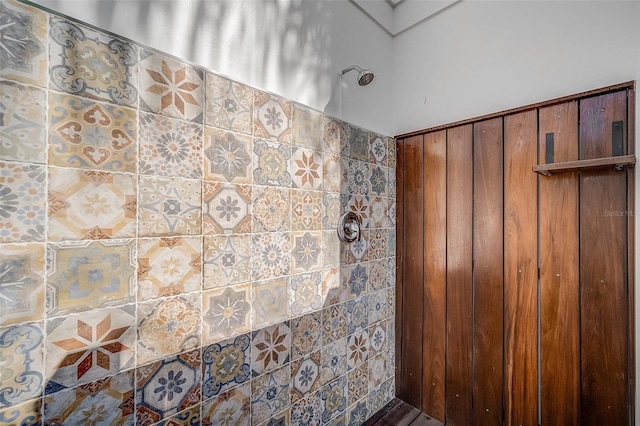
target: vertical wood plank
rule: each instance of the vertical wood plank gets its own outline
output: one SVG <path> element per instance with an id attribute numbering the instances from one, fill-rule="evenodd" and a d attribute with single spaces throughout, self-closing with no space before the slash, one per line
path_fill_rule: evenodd
<path id="1" fill-rule="evenodd" d="M 472 223 L 473 155 L 472 124 L 453 128 L 447 131 L 447 315 L 446 395 L 446 419 L 449 426 L 466 426 L 472 424 L 472 308 Z"/>
<path id="2" fill-rule="evenodd" d="M 566 173 L 547 177 L 540 177 L 539 184 L 540 293 L 541 361 L 540 365 L 541 393 L 541 417 L 543 425 L 575 425 L 580 423 L 580 363 L 579 338 L 580 334 L 578 214 L 578 173 Z M 578 106 L 576 100 L 539 109 L 539 158 L 544 160 L 546 153 L 545 136 L 552 132 L 554 140 L 554 162 L 578 160 Z"/>
<path id="3" fill-rule="evenodd" d="M 404 201 L 404 139 L 399 139 L 397 143 L 396 190 L 396 260 L 395 266 L 396 270 L 396 280 L 395 284 L 396 292 L 395 321 L 395 374 L 396 394 L 399 396 L 406 393 L 402 379 L 402 363 L 403 359 L 402 352 L 402 343 L 404 339 L 403 326 L 403 271 L 404 225 L 403 221 Z"/>
<path id="4" fill-rule="evenodd" d="M 404 142 L 404 153 L 403 158 L 404 176 L 403 243 L 403 313 L 402 372 L 403 392 L 400 396 L 404 401 L 413 406 L 421 409 L 422 400 L 423 324 L 421 320 L 423 316 L 423 290 L 424 270 L 423 266 L 424 240 L 424 212 L 423 135 L 407 138 Z"/>
<path id="5" fill-rule="evenodd" d="M 446 332 L 446 282 L 447 278 L 446 255 L 447 243 L 446 226 L 447 222 L 446 211 L 447 178 L 446 174 L 447 158 L 446 132 L 445 130 L 424 135 L 424 232 L 425 242 L 424 259 L 425 277 L 424 288 L 423 371 L 423 392 L 422 411 L 443 423 L 445 422 L 445 354 Z"/>
<path id="6" fill-rule="evenodd" d="M 504 162 L 504 315 L 504 344 L 505 348 L 504 371 L 505 378 L 504 391 L 505 425 L 538 425 L 538 386 L 537 371 L 538 337 L 537 333 L 538 309 L 537 264 L 537 176 L 530 170 L 537 162 L 537 110 L 531 110 L 505 117 Z"/>
<path id="7" fill-rule="evenodd" d="M 627 185 L 628 209 L 634 213 L 627 217 L 628 266 L 627 275 L 628 279 L 629 325 L 628 337 L 629 341 L 629 355 L 628 359 L 629 371 L 629 403 L 631 407 L 631 413 L 630 424 L 635 424 L 636 414 L 634 409 L 635 405 L 635 388 L 636 384 L 635 367 L 635 324 L 634 320 L 635 306 L 635 220 L 636 213 L 635 204 L 635 168 L 627 169 Z M 633 87 L 627 90 L 628 122 L 628 133 L 627 155 L 635 154 L 635 91 Z"/>
<path id="8" fill-rule="evenodd" d="M 626 172 L 601 171 L 597 172 L 582 172 L 580 179 L 580 227 L 581 329 L 582 403 L 582 424 L 591 425 L 613 424 L 620 425 L 628 424 L 628 330 L 629 326 L 627 292 L 627 199 Z M 579 149 L 580 159 L 600 158 L 612 155 L 612 122 L 627 120 L 626 91 L 622 91 L 585 99 L 580 102 L 580 140 Z"/>
<path id="9" fill-rule="evenodd" d="M 474 324 L 473 335 L 473 387 L 474 424 L 486 426 L 502 425 L 503 381 L 503 205 L 503 134 L 502 117 L 474 123 L 474 150 L 473 171 L 474 175 L 473 232 L 473 299 Z"/>

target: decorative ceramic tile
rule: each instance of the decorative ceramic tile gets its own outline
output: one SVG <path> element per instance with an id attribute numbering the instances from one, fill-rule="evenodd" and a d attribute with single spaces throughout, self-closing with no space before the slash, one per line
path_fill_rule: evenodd
<path id="1" fill-rule="evenodd" d="M 251 347 L 251 361 L 252 373 L 254 377 L 264 374 L 289 363 L 291 350 L 291 331 L 289 320 L 284 322 L 252 332 Z"/>
<path id="2" fill-rule="evenodd" d="M 385 139 L 387 143 L 388 163 L 388 167 L 392 168 L 396 168 L 397 166 L 397 143 L 395 139 L 393 138 L 385 138 Z"/>
<path id="3" fill-rule="evenodd" d="M 290 274 L 290 248 L 289 233 L 275 232 L 270 233 L 252 234 L 252 277 L 254 281 L 272 279 Z"/>
<path id="4" fill-rule="evenodd" d="M 323 304 L 322 295 L 322 274 L 319 270 L 314 272 L 292 276 L 290 288 L 291 302 L 291 314 L 296 316 L 321 309 Z"/>
<path id="5" fill-rule="evenodd" d="M 334 418 L 324 425 L 331 426 L 346 426 L 346 412 L 343 412 L 339 414 Z"/>
<path id="6" fill-rule="evenodd" d="M 288 365 L 270 373 L 264 374 L 253 380 L 252 385 L 252 399 L 251 404 L 252 424 L 256 424 L 268 419 L 270 417 L 286 408 L 290 405 L 290 385 L 291 377 L 290 366 Z"/>
<path id="7" fill-rule="evenodd" d="M 253 145 L 253 183 L 263 185 L 272 185 L 288 187 L 291 186 L 292 180 L 290 169 L 291 147 L 284 143 L 273 142 L 260 139 L 255 139 Z"/>
<path id="8" fill-rule="evenodd" d="M 46 370 L 48 382 L 46 386 L 46 394 L 52 393 L 81 384 L 89 383 L 120 372 L 134 366 L 135 332 L 135 312 L 133 304 L 116 308 L 109 308 L 60 317 L 46 321 L 46 351 L 47 355 Z"/>
<path id="9" fill-rule="evenodd" d="M 386 167 L 388 163 L 387 154 L 388 147 L 387 143 L 384 138 L 371 132 L 370 139 L 370 143 L 369 147 L 370 153 L 370 162 Z"/>
<path id="10" fill-rule="evenodd" d="M 302 356 L 307 355 L 321 348 L 322 344 L 321 333 L 322 333 L 321 322 L 321 312 L 316 312 L 291 319 L 292 338 L 291 349 L 292 360 L 296 360 Z"/>
<path id="11" fill-rule="evenodd" d="M 136 87 L 138 76 L 137 62 L 138 56 L 137 47 L 124 41 L 73 22 L 52 16 L 50 22 L 50 41 L 49 45 L 50 63 L 50 87 L 69 93 L 123 105 L 136 105 L 138 94 Z"/>
<path id="12" fill-rule="evenodd" d="M 287 188 L 271 187 L 253 186 L 253 232 L 289 231 L 290 227 L 291 206 L 290 205 L 290 190 Z"/>
<path id="13" fill-rule="evenodd" d="M 395 310 L 396 303 L 395 296 L 395 286 L 391 286 L 387 288 L 387 295 L 386 299 L 387 303 L 387 317 L 393 317 Z"/>
<path id="14" fill-rule="evenodd" d="M 369 226 L 372 228 L 385 228 L 391 226 L 388 214 L 389 203 L 389 199 L 385 198 L 377 197 L 372 197 L 370 200 L 370 219 Z M 360 196 L 353 196 L 356 197 L 362 197 Z M 395 206 L 395 199 L 394 204 Z"/>
<path id="15" fill-rule="evenodd" d="M 103 241 L 78 241 L 49 244 L 47 248 L 47 306 L 48 316 L 87 311 L 102 307 L 125 304 L 135 302 L 135 282 L 136 249 L 134 240 L 105 240 Z"/>
<path id="16" fill-rule="evenodd" d="M 252 291 L 253 327 L 254 329 L 281 322 L 289 319 L 289 307 L 290 303 L 288 289 L 288 278 L 279 278 L 279 279 L 263 282 L 252 282 Z"/>
<path id="17" fill-rule="evenodd" d="M 49 96 L 49 164 L 58 166 L 110 171 L 136 172 L 137 152 L 137 115 L 134 109 L 95 102 L 85 98 L 52 92 Z"/>
<path id="18" fill-rule="evenodd" d="M 348 190 L 349 194 L 367 195 L 370 191 L 370 165 L 366 161 L 352 160 L 349 161 L 348 179 Z"/>
<path id="19" fill-rule="evenodd" d="M 253 133 L 255 137 L 273 139 L 285 143 L 291 143 L 291 123 L 292 109 L 291 102 L 276 96 L 271 95 L 254 89 L 254 120 Z"/>
<path id="20" fill-rule="evenodd" d="M 388 341 L 386 336 L 387 332 L 387 325 L 386 321 L 382 321 L 369 326 L 369 337 L 370 349 L 373 354 L 377 354 L 385 350 L 386 350 Z"/>
<path id="21" fill-rule="evenodd" d="M 31 243 L 29 244 L 6 244 L 0 245 L 0 326 L 4 326 L 29 321 L 43 320 L 44 312 L 44 248 L 42 244 Z"/>
<path id="22" fill-rule="evenodd" d="M 323 189 L 326 191 L 342 193 L 346 193 L 348 189 L 348 160 L 345 159 L 336 155 L 324 154 L 323 163 Z"/>
<path id="23" fill-rule="evenodd" d="M 176 295 L 200 290 L 202 281 L 202 240 L 198 237 L 164 237 L 166 238 L 138 239 L 138 267 L 137 271 L 138 293 L 138 301 Z"/>
<path id="24" fill-rule="evenodd" d="M 298 359 L 292 362 L 291 367 L 292 382 L 291 385 L 291 401 L 293 404 L 321 387 L 320 379 L 321 357 L 320 350 Z"/>
<path id="25" fill-rule="evenodd" d="M 348 282 L 348 298 L 354 298 L 366 293 L 367 293 L 368 283 L 369 278 L 368 275 L 368 263 L 362 263 L 349 266 L 348 271 L 349 275 Z"/>
<path id="26" fill-rule="evenodd" d="M 277 414 L 264 422 L 259 424 L 259 426 L 290 426 L 290 408 L 288 408 Z"/>
<path id="27" fill-rule="evenodd" d="M 38 85 L 46 87 L 47 67 L 47 14 L 39 9 L 26 5 L 14 0 L 7 0 L 0 3 L 0 77 Z"/>
<path id="28" fill-rule="evenodd" d="M 232 339 L 226 340 L 209 346 L 203 349 L 202 367 L 203 375 L 203 397 L 208 398 L 219 395 L 223 392 L 240 384 L 247 382 L 251 377 L 250 365 L 251 359 L 250 338 L 250 334 L 244 334 Z"/>
<path id="29" fill-rule="evenodd" d="M 324 301 L 323 306 L 325 308 L 346 301 L 348 297 L 348 280 L 349 276 L 347 267 L 336 267 L 338 268 L 333 268 L 323 271 L 322 296 Z"/>
<path id="30" fill-rule="evenodd" d="M 368 296 L 361 296 L 353 300 L 347 301 L 347 330 L 348 334 L 352 334 L 359 330 L 367 329 L 368 325 Z"/>
<path id="31" fill-rule="evenodd" d="M 364 363 L 359 366 L 349 371 L 347 379 L 348 381 L 348 403 L 352 404 L 361 399 L 367 397 L 369 380 L 368 379 L 368 367 L 367 363 Z"/>
<path id="32" fill-rule="evenodd" d="M 389 344 L 386 351 L 387 369 L 387 375 L 388 379 L 391 379 L 392 385 L 396 378 L 394 377 L 396 365 L 395 364 L 395 345 Z M 396 394 L 392 394 L 393 397 Z"/>
<path id="33" fill-rule="evenodd" d="M 251 236 L 247 234 L 245 235 L 232 235 L 204 236 L 204 289 L 227 286 L 227 285 L 250 281 L 251 277 Z"/>
<path id="34" fill-rule="evenodd" d="M 334 118 L 329 116 L 323 115 L 321 119 L 322 127 L 322 148 L 323 152 L 338 156 L 347 157 L 349 152 L 348 148 L 349 134 L 349 125 Z"/>
<path id="35" fill-rule="evenodd" d="M 323 345 L 327 345 L 332 343 L 347 336 L 347 305 L 344 303 L 332 306 L 323 309 L 322 314 L 322 326 L 323 324 L 322 337 Z"/>
<path id="36" fill-rule="evenodd" d="M 252 183 L 252 137 L 222 130 L 206 127 L 205 132 L 204 163 L 204 171 L 206 179 L 218 181 L 225 181 L 237 183 Z"/>
<path id="37" fill-rule="evenodd" d="M 323 404 L 322 421 L 326 423 L 339 414 L 345 411 L 347 407 L 347 380 L 346 376 L 342 376 L 337 380 L 323 387 L 320 394 Z"/>
<path id="38" fill-rule="evenodd" d="M 132 425 L 134 420 L 134 370 L 126 372 L 77 387 L 72 389 L 68 389 L 45 397 L 45 408 L 44 412 L 45 424 L 50 425 L 89 425 Z"/>
<path id="39" fill-rule="evenodd" d="M 252 134 L 253 104 L 253 89 L 250 87 L 217 75 L 212 73 L 206 73 L 206 125 L 224 129 L 228 129 L 247 134 Z"/>
<path id="40" fill-rule="evenodd" d="M 291 233 L 291 272 L 294 273 L 318 270 L 322 267 L 322 261 L 323 259 L 321 246 L 322 242 L 322 233 L 317 230 L 312 232 L 295 232 Z"/>
<path id="41" fill-rule="evenodd" d="M 4 162 L 0 162 L 0 243 L 24 241 L 44 241 L 45 235 L 45 206 L 46 202 L 45 193 L 45 168 L 41 166 Z"/>
<path id="42" fill-rule="evenodd" d="M 303 399 L 296 402 L 291 406 L 291 421 L 293 425 L 306 426 L 314 426 L 322 424 L 322 403 L 319 392 L 313 394 L 309 395 Z"/>
<path id="43" fill-rule="evenodd" d="M 0 408 L 16 405 L 28 400 L 39 396 L 42 392 L 44 380 L 42 373 L 43 369 L 43 333 L 39 324 L 21 324 L 0 329 L 0 356 L 2 371 L 0 378 Z M 16 413 L 7 413 L 12 418 Z"/>
<path id="44" fill-rule="evenodd" d="M 344 194 L 324 192 L 322 198 L 323 206 L 322 225 L 323 229 L 335 230 L 337 228 L 339 220 L 346 208 L 347 202 L 347 196 Z"/>
<path id="45" fill-rule="evenodd" d="M 202 162 L 203 126 L 198 124 L 148 113 L 140 112 L 140 138 L 139 145 L 140 173 L 161 176 L 171 176 L 192 178 L 197 179 L 202 177 Z"/>
<path id="46" fill-rule="evenodd" d="M 372 291 L 380 290 L 387 287 L 387 275 L 386 262 L 385 258 L 380 260 L 376 260 L 369 263 L 369 286 Z"/>
<path id="47" fill-rule="evenodd" d="M 201 233 L 202 217 L 201 182 L 196 180 L 188 180 L 184 179 L 140 176 L 139 227 L 139 236 L 160 236 L 193 235 Z"/>
<path id="48" fill-rule="evenodd" d="M 157 113 L 168 116 L 198 123 L 203 123 L 204 79 L 204 73 L 199 69 L 164 55 L 143 49 L 140 54 L 141 58 L 140 65 L 140 109 L 146 111 Z"/>
<path id="49" fill-rule="evenodd" d="M 371 175 L 369 179 L 372 193 L 381 196 L 386 196 L 388 192 L 387 191 L 387 184 L 388 168 L 376 165 L 372 165 L 370 171 Z"/>
<path id="50" fill-rule="evenodd" d="M 203 325 L 202 334 L 204 343 L 210 343 L 235 336 L 251 330 L 251 285 L 249 283 L 214 289 L 203 292 Z"/>
<path id="51" fill-rule="evenodd" d="M 321 131 L 322 131 L 320 119 L 322 115 L 312 110 L 294 103 L 293 110 L 293 116 L 292 127 L 293 131 L 292 144 L 318 150 L 322 150 L 321 139 Z"/>
<path id="52" fill-rule="evenodd" d="M 50 240 L 104 239 L 135 237 L 137 203 L 136 202 L 136 180 L 134 175 L 67 169 L 49 168 L 48 215 L 49 219 L 48 236 Z"/>
<path id="53" fill-rule="evenodd" d="M 203 184 L 203 233 L 208 234 L 237 233 L 247 233 L 251 232 L 251 215 L 252 185 L 236 185 L 228 183 L 214 182 L 205 181 Z"/>
<path id="54" fill-rule="evenodd" d="M 360 160 L 369 161 L 369 132 L 365 130 L 358 128 L 354 126 L 350 126 L 349 145 L 349 149 L 350 157 L 356 159 Z"/>
<path id="55" fill-rule="evenodd" d="M 370 202 L 370 197 L 367 195 L 350 195 L 347 205 L 347 209 L 357 214 L 360 218 L 362 223 L 362 227 L 367 228 L 370 226 L 371 219 Z"/>
<path id="56" fill-rule="evenodd" d="M 369 417 L 369 413 L 367 400 L 365 397 L 363 400 L 359 401 L 353 405 L 348 408 L 347 416 L 348 426 L 359 426 L 363 424 Z"/>
<path id="57" fill-rule="evenodd" d="M 396 259 L 392 257 L 387 259 L 387 280 L 388 286 L 394 286 L 396 281 Z"/>
<path id="58" fill-rule="evenodd" d="M 387 229 L 371 229 L 369 230 L 365 230 L 366 238 L 368 242 L 368 249 L 366 255 L 366 260 L 374 260 L 381 259 L 387 257 Z"/>
<path id="59" fill-rule="evenodd" d="M 386 290 L 383 290 L 374 292 L 369 295 L 368 306 L 369 309 L 368 314 L 368 318 L 369 324 L 373 324 L 384 319 L 388 316 L 389 311 L 388 306 L 388 299 L 387 301 L 388 294 Z"/>
<path id="60" fill-rule="evenodd" d="M 294 147 L 292 150 L 291 164 L 290 168 L 292 176 L 293 187 L 296 188 L 316 190 L 321 190 L 323 181 L 323 162 L 322 155 L 318 152 L 302 148 Z"/>
<path id="61" fill-rule="evenodd" d="M 388 191 L 388 196 L 391 197 L 396 197 L 396 173 L 395 169 L 391 168 L 389 169 L 388 178 L 388 185 L 387 183 Z"/>
<path id="62" fill-rule="evenodd" d="M 396 394 L 395 389 L 395 377 L 392 379 L 387 379 L 382 385 L 386 392 L 385 397 L 386 401 L 392 401 L 395 397 Z"/>
<path id="63" fill-rule="evenodd" d="M 178 413 L 158 423 L 153 426 L 188 426 L 199 425 L 201 424 L 200 417 L 201 408 L 201 404 L 197 404 L 192 407 L 188 409 Z"/>
<path id="64" fill-rule="evenodd" d="M 387 257 L 395 257 L 396 253 L 396 232 L 394 228 L 391 228 L 387 229 L 387 244 L 386 242 L 387 250 Z"/>
<path id="65" fill-rule="evenodd" d="M 361 238 L 349 244 L 347 248 L 347 262 L 350 264 L 361 262 L 368 260 L 368 255 L 369 245 L 368 238 L 370 237 L 366 229 L 361 232 Z"/>
<path id="66" fill-rule="evenodd" d="M 41 412 L 42 404 L 42 398 L 34 399 L 19 405 L 12 405 L 5 409 L 0 408 L 0 424 L 6 425 L 37 426 L 42 424 Z"/>
<path id="67" fill-rule="evenodd" d="M 38 88 L 30 87 L 10 82 L 0 82 L 0 124 L 0 159 L 37 163 L 45 163 L 46 143 L 45 133 L 46 113 L 46 91 Z M 0 3 L 0 11 L 4 5 Z"/>
<path id="68" fill-rule="evenodd" d="M 343 338 L 323 347 L 321 353 L 321 380 L 322 384 L 326 384 L 347 373 L 347 339 Z"/>
<path id="69" fill-rule="evenodd" d="M 291 223 L 292 230 L 318 230 L 322 229 L 322 192 L 299 190 L 291 190 L 291 197 L 292 214 Z"/>
<path id="70" fill-rule="evenodd" d="M 200 346 L 200 327 L 201 323 L 200 294 L 193 294 L 174 298 L 164 299 L 148 302 L 138 303 L 137 308 L 138 330 L 137 365 L 141 365 L 147 362 L 156 360 L 168 355 L 174 354 Z"/>
<path id="71" fill-rule="evenodd" d="M 330 231 L 323 231 L 323 242 L 322 244 L 324 261 L 323 262 L 324 267 L 335 267 L 347 264 L 348 258 L 347 253 L 349 245 L 345 244 L 339 239 L 336 230 L 332 230 Z"/>
<path id="72" fill-rule="evenodd" d="M 382 385 L 377 387 L 373 387 L 369 392 L 367 397 L 369 402 L 369 406 L 372 412 L 374 413 L 380 410 L 385 405 L 386 401 L 386 394 L 385 390 Z M 372 381 L 370 380 L 369 386 L 372 387 Z"/>
<path id="73" fill-rule="evenodd" d="M 250 422 L 250 408 L 251 394 L 250 383 L 246 382 L 217 396 L 202 404 L 202 426 L 216 426 L 220 425 L 235 426 L 249 426 Z"/>
<path id="74" fill-rule="evenodd" d="M 347 339 L 347 368 L 350 370 L 367 361 L 369 357 L 369 335 L 367 329 L 363 330 L 360 330 L 351 335 Z"/>
<path id="75" fill-rule="evenodd" d="M 386 343 L 387 358 L 389 361 L 393 358 L 389 356 L 389 349 L 395 351 L 394 343 L 395 341 L 395 318 L 392 316 L 386 320 L 381 321 L 380 325 L 383 327 L 383 331 L 386 331 Z M 384 329 L 384 324 L 386 324 L 386 329 Z M 383 347 L 384 349 L 384 342 Z M 374 335 L 375 338 L 375 332 Z"/>
<path id="76" fill-rule="evenodd" d="M 136 368 L 136 425 L 148 425 L 159 421 L 181 411 L 197 405 L 201 399 L 201 360 L 200 349 L 152 363 L 148 365 Z"/>

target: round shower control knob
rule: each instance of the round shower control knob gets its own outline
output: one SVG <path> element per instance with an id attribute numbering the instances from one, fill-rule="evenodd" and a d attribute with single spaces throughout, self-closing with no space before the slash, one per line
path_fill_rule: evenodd
<path id="1" fill-rule="evenodd" d="M 343 242 L 350 243 L 357 240 L 359 241 L 361 237 L 361 226 L 362 226 L 360 217 L 355 213 L 350 211 L 343 214 L 340 218 L 338 222 L 337 231 L 339 237 Z"/>

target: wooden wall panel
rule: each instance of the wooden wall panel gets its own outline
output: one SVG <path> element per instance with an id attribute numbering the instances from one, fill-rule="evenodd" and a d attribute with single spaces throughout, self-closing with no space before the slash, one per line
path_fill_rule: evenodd
<path id="1" fill-rule="evenodd" d="M 424 233 L 425 237 L 424 266 L 425 275 L 424 286 L 424 314 L 423 321 L 425 325 L 423 332 L 423 391 L 422 410 L 441 422 L 445 423 L 445 355 L 446 333 L 446 286 L 447 282 L 446 243 L 446 192 L 447 188 L 446 161 L 447 148 L 446 141 L 446 130 L 424 135 Z"/>
<path id="2" fill-rule="evenodd" d="M 629 324 L 627 294 L 627 220 L 625 216 L 627 209 L 626 173 L 613 171 L 581 172 L 580 183 L 580 241 L 581 315 L 582 416 L 583 424 L 590 425 L 614 424 L 621 425 L 628 423 L 628 330 Z M 612 156 L 612 124 L 619 121 L 627 122 L 626 91 L 585 99 L 580 102 L 580 141 L 579 150 L 580 160 Z"/>
<path id="3" fill-rule="evenodd" d="M 466 125 L 447 130 L 447 317 L 446 397 L 446 419 L 449 426 L 467 426 L 472 424 L 472 260 L 473 153 L 472 125 Z"/>
<path id="4" fill-rule="evenodd" d="M 474 124 L 474 155 L 473 254 L 474 261 L 473 280 L 473 325 L 473 389 L 474 423 L 482 426 L 502 425 L 503 383 L 503 191 L 503 121 L 500 117 Z"/>
<path id="5" fill-rule="evenodd" d="M 395 335 L 395 373 L 396 395 L 402 398 L 406 393 L 405 384 L 402 378 L 402 360 L 403 362 L 402 348 L 404 337 L 403 329 L 405 321 L 403 314 L 403 294 L 404 282 L 403 278 L 404 234 L 404 221 L 403 223 L 404 202 L 404 140 L 397 140 L 397 145 L 396 190 L 396 280 Z"/>
<path id="6" fill-rule="evenodd" d="M 580 334 L 578 240 L 578 173 L 574 172 L 539 178 L 540 283 L 541 361 L 540 367 L 541 387 L 541 417 L 543 425 L 575 425 L 580 423 L 580 363 L 579 338 Z M 546 135 L 552 133 L 554 162 L 574 161 L 578 159 L 578 109 L 577 100 L 539 109 L 539 139 L 538 146 L 540 162 L 546 162 Z"/>
<path id="7" fill-rule="evenodd" d="M 538 421 L 538 403 L 537 356 L 538 338 L 537 334 L 538 308 L 537 267 L 537 176 L 531 171 L 533 165 L 537 164 L 537 110 L 532 110 L 505 117 L 504 160 L 505 164 L 504 177 L 504 331 L 505 358 L 504 363 L 505 386 L 504 391 L 505 425 L 536 425 Z"/>

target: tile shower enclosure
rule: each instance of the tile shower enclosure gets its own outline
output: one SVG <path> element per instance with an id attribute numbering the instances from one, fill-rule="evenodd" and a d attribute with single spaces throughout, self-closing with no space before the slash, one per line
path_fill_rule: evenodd
<path id="1" fill-rule="evenodd" d="M 395 141 L 98 30 L 11 0 L 0 0 L 0 424 L 194 425 L 287 424 L 297 425 L 360 424 L 394 396 Z M 345 209 L 359 213 L 365 225 L 362 241 L 346 245 L 337 241 L 336 220 Z"/>

